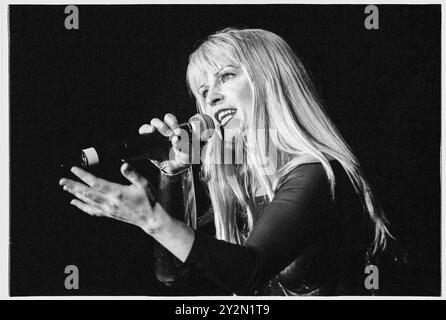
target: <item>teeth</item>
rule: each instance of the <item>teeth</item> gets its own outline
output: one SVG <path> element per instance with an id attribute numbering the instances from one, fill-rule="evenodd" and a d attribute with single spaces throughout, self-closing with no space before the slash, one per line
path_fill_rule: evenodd
<path id="1" fill-rule="evenodd" d="M 232 114 L 228 116 L 224 115 L 221 121 L 221 125 L 224 126 L 233 118 L 233 114 L 236 112 L 232 113 Z"/>
<path id="2" fill-rule="evenodd" d="M 236 110 L 226 110 L 219 113 L 219 120 L 222 124 L 224 118 L 228 115 L 232 115 L 236 113 Z"/>

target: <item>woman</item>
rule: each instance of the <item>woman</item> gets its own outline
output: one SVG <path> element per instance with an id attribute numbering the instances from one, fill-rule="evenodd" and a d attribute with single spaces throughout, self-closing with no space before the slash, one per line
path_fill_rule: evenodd
<path id="1" fill-rule="evenodd" d="M 194 281 L 195 277 L 186 275 L 197 274 L 231 293 L 238 294 L 330 295 L 335 294 L 363 294 L 365 260 L 384 250 L 390 236 L 385 215 L 374 198 L 372 192 L 356 158 L 324 111 L 304 66 L 284 40 L 273 33 L 257 29 L 226 29 L 209 37 L 191 54 L 187 71 L 187 83 L 196 100 L 199 111 L 212 117 L 218 129 L 207 144 L 203 157 L 202 171 L 212 205 L 216 238 L 195 230 L 180 219 L 176 219 L 157 199 L 149 186 L 149 182 L 126 164 L 122 166 L 122 174 L 131 182 L 131 186 L 123 186 L 97 178 L 76 167 L 71 171 L 88 185 L 64 178 L 59 183 L 78 198 L 71 203 L 88 214 L 111 217 L 139 226 L 180 261 L 177 265 L 183 271 L 177 281 Z M 140 128 L 140 133 L 151 133 L 157 130 L 167 137 L 171 137 L 177 155 L 181 155 L 178 139 L 178 123 L 176 117 L 168 113 L 163 120 L 155 119 Z M 173 181 L 190 175 L 190 166 L 178 156 L 174 161 L 154 162 L 160 169 L 165 185 L 174 185 Z M 246 161 L 222 162 L 222 151 L 235 153 L 246 152 Z"/>

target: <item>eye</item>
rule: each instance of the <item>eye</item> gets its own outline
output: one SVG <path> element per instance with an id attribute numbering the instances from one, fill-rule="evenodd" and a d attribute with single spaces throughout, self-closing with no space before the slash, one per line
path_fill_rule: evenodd
<path id="1" fill-rule="evenodd" d="M 235 74 L 233 73 L 225 73 L 221 75 L 221 82 L 224 83 L 229 79 L 235 76 Z"/>
<path id="2" fill-rule="evenodd" d="M 201 93 L 201 96 L 205 99 L 206 99 L 208 91 L 208 89 L 204 89 Z"/>

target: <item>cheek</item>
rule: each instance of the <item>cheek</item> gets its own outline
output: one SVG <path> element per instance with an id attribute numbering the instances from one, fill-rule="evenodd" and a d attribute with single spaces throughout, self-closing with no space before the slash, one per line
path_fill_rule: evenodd
<path id="1" fill-rule="evenodd" d="M 252 103 L 253 98 L 252 91 L 250 85 L 248 81 L 245 81 L 241 88 L 240 89 L 240 100 L 246 105 L 247 104 L 251 105 Z"/>
<path id="2" fill-rule="evenodd" d="M 219 124 L 215 118 L 214 117 L 215 111 L 216 110 L 211 107 L 207 105 L 206 105 L 203 110 L 205 115 L 209 116 L 214 122 L 215 127 L 219 126 Z"/>
<path id="3" fill-rule="evenodd" d="M 204 115 L 205 114 L 212 117 L 213 116 L 212 112 L 212 108 L 210 106 L 206 105 L 202 110 L 204 111 Z"/>
<path id="4" fill-rule="evenodd" d="M 246 120 L 249 115 L 253 106 L 253 94 L 251 88 L 251 87 L 248 81 L 245 81 L 241 87 L 239 93 L 239 101 L 243 110 L 244 115 Z"/>

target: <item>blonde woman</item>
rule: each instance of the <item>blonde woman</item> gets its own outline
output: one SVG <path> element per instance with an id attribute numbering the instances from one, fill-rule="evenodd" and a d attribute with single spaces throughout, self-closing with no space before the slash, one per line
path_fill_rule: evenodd
<path id="1" fill-rule="evenodd" d="M 172 280 L 189 282 L 205 279 L 231 294 L 247 295 L 258 294 L 313 295 L 363 294 L 365 258 L 371 258 L 384 250 L 390 237 L 385 216 L 375 198 L 355 156 L 325 112 L 308 75 L 302 63 L 285 41 L 274 33 L 258 29 L 226 29 L 212 35 L 191 54 L 187 71 L 187 84 L 197 103 L 199 112 L 212 116 L 218 131 L 207 144 L 203 155 L 202 176 L 211 201 L 216 236 L 200 232 L 176 217 L 183 215 L 167 209 L 168 201 L 160 201 L 170 191 L 168 186 L 191 175 L 188 163 L 177 160 L 155 162 L 160 168 L 165 186 L 157 199 L 149 187 L 149 182 L 126 164 L 122 168 L 123 175 L 131 182 L 130 186 L 118 185 L 93 176 L 77 167 L 71 171 L 87 185 L 65 178 L 60 181 L 65 189 L 78 197 L 71 203 L 88 214 L 111 217 L 139 226 L 177 260 L 176 271 L 181 270 L 181 276 L 160 275 L 160 279 L 171 284 Z M 167 137 L 172 137 L 173 146 L 179 150 L 177 120 L 173 114 L 166 114 L 163 120 L 156 118 L 140 128 L 140 133 L 151 133 L 157 130 Z M 243 157 L 235 157 L 237 161 L 221 161 L 228 152 L 232 155 L 242 153 Z"/>

